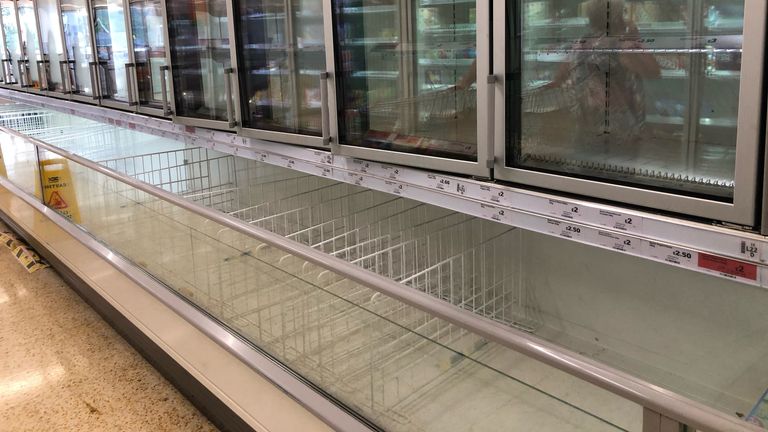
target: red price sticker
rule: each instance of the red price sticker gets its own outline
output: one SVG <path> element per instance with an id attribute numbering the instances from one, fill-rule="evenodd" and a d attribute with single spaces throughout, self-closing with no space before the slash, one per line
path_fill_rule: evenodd
<path id="1" fill-rule="evenodd" d="M 700 253 L 698 261 L 698 267 L 715 271 L 723 274 L 742 278 L 754 281 L 757 281 L 757 265 L 746 263 L 731 259 Z"/>

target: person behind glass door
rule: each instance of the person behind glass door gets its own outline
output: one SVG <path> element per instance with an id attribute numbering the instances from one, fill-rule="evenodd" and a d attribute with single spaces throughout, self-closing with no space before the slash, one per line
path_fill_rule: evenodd
<path id="1" fill-rule="evenodd" d="M 573 111 L 576 122 L 575 144 L 605 153 L 617 146 L 636 143 L 645 124 L 645 94 L 643 80 L 660 78 L 661 69 L 653 54 L 641 51 L 644 47 L 640 41 L 640 34 L 636 25 L 624 17 L 624 0 L 590 0 L 582 6 L 589 22 L 589 32 L 572 46 L 567 63 L 563 63 L 552 82 L 548 84 L 548 88 L 563 88 L 573 95 Z"/>

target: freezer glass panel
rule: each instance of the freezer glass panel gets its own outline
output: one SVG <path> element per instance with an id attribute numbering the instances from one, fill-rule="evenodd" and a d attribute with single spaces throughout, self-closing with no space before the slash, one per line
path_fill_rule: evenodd
<path id="1" fill-rule="evenodd" d="M 245 127 L 320 136 L 321 132 L 321 106 L 320 73 L 325 71 L 325 49 L 323 23 L 322 3 L 315 0 L 270 1 L 266 0 L 246 0 L 239 3 L 240 69 L 244 94 L 242 96 Z"/>
<path id="2" fill-rule="evenodd" d="M 130 61 L 125 16 L 122 0 L 95 0 L 93 4 L 93 17 L 99 76 L 100 91 L 102 99 L 112 99 L 126 102 L 128 98 L 129 81 L 133 78 L 126 75 L 132 71 L 127 71 L 126 66 Z"/>
<path id="3" fill-rule="evenodd" d="M 41 82 L 41 74 L 42 62 L 39 42 L 38 37 L 37 23 L 34 3 L 29 0 L 17 1 L 18 14 L 21 32 L 22 46 L 22 54 L 29 78 L 29 82 L 25 82 L 25 86 L 37 89 L 45 88 L 45 84 Z"/>
<path id="4" fill-rule="evenodd" d="M 228 119 L 228 98 L 225 82 L 228 77 L 224 70 L 231 67 L 230 46 L 227 10 L 227 2 L 223 0 L 206 0 L 200 1 L 183 0 L 166 2 L 169 25 L 170 43 L 176 112 L 177 116 L 224 121 Z"/>
<path id="5" fill-rule="evenodd" d="M 64 57 L 61 28 L 58 13 L 58 0 L 37 0 L 40 31 L 40 35 L 43 57 L 43 65 L 47 79 L 47 89 L 51 91 L 63 92 L 66 91 L 62 77 L 65 76 L 66 65 Z"/>
<path id="6" fill-rule="evenodd" d="M 508 42 L 508 71 L 521 79 L 510 79 L 507 98 L 508 166 L 680 193 L 728 202 L 733 201 L 743 32 L 744 0 L 660 0 L 648 1 L 598 0 L 508 0 L 508 30 L 512 36 Z"/>
<path id="7" fill-rule="evenodd" d="M 342 144 L 472 161 L 477 160 L 477 125 L 476 54 L 476 2 L 464 0 L 439 0 L 395 1 L 354 0 L 334 2 L 338 86 L 340 137 Z"/>
<path id="8" fill-rule="evenodd" d="M 61 2 L 61 7 L 63 28 L 66 47 L 66 73 L 70 74 L 69 80 L 72 84 L 72 93 L 91 97 L 94 93 L 94 82 L 91 70 L 90 63 L 94 62 L 93 47 L 91 36 L 90 19 L 88 9 L 87 0 L 69 0 L 65 3 Z"/>
<path id="9" fill-rule="evenodd" d="M 143 105 L 149 105 L 157 107 L 162 104 L 162 80 L 166 78 L 160 68 L 166 65 L 165 25 L 162 13 L 160 0 L 141 0 L 131 2 L 130 7 L 132 34 L 133 40 L 134 60 L 136 67 L 139 103 Z"/>
<path id="10" fill-rule="evenodd" d="M 3 63 L 4 79 L 7 84 L 18 84 L 20 81 L 18 65 L 22 55 L 19 31 L 15 5 L 13 1 L 5 0 L 0 2 L 0 12 L 2 15 L 3 33 L 5 40 L 5 44 L 3 52 Z"/>

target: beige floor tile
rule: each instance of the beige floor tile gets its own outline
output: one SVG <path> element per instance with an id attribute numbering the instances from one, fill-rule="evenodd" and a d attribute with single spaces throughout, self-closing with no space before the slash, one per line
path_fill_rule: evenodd
<path id="1" fill-rule="evenodd" d="M 45 269 L 29 276 L 5 248 L 0 248 L 0 431 L 216 431 L 212 424 L 180 394 L 67 286 L 52 269 Z M 7 231 L 6 227 L 0 223 L 0 231 Z"/>

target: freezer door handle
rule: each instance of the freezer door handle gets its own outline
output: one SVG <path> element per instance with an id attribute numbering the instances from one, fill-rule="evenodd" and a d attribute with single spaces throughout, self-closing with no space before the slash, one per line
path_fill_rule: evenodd
<path id="1" fill-rule="evenodd" d="M 486 138 L 488 147 L 488 157 L 487 155 L 486 165 L 488 169 L 493 169 L 495 165 L 495 142 L 494 138 L 495 134 L 495 100 L 496 86 L 499 81 L 495 75 L 489 75 L 487 78 L 487 128 Z"/>
<path id="2" fill-rule="evenodd" d="M 330 116 L 329 101 L 328 84 L 330 76 L 330 73 L 326 72 L 321 72 L 320 77 L 321 103 L 321 121 L 322 139 L 323 145 L 328 146 L 332 143 L 332 139 L 330 132 Z"/>
<path id="3" fill-rule="evenodd" d="M 101 91 L 100 86 L 97 86 L 96 84 L 98 80 L 98 70 L 99 62 L 90 62 L 89 65 L 90 79 L 92 87 L 92 99 L 96 100 L 100 99 L 100 95 Z"/>
<path id="4" fill-rule="evenodd" d="M 232 78 L 234 74 L 234 68 L 229 67 L 224 69 L 225 77 L 225 86 L 226 94 L 227 112 L 228 126 L 232 128 L 236 127 L 238 123 L 235 118 L 234 109 Z"/>
<path id="5" fill-rule="evenodd" d="M 64 93 L 71 93 L 72 86 L 70 82 L 70 75 L 69 60 L 60 60 L 59 65 L 60 72 L 62 79 L 62 85 Z"/>
<path id="6" fill-rule="evenodd" d="M 165 116 L 169 116 L 173 114 L 173 113 L 169 106 L 168 89 L 167 81 L 168 75 L 170 68 L 168 65 L 160 66 L 161 77 L 160 75 L 162 98 L 163 113 Z"/>
<path id="7" fill-rule="evenodd" d="M 125 63 L 126 80 L 127 92 L 128 105 L 133 107 L 138 105 L 137 88 L 136 65 L 135 63 Z M 133 70 L 133 73 L 130 71 Z"/>
<path id="8" fill-rule="evenodd" d="M 38 77 L 40 81 L 40 88 L 39 90 L 43 91 L 47 91 L 49 86 L 48 85 L 48 79 L 47 68 L 43 66 L 50 62 L 47 60 L 36 60 L 36 68 L 38 73 Z"/>

